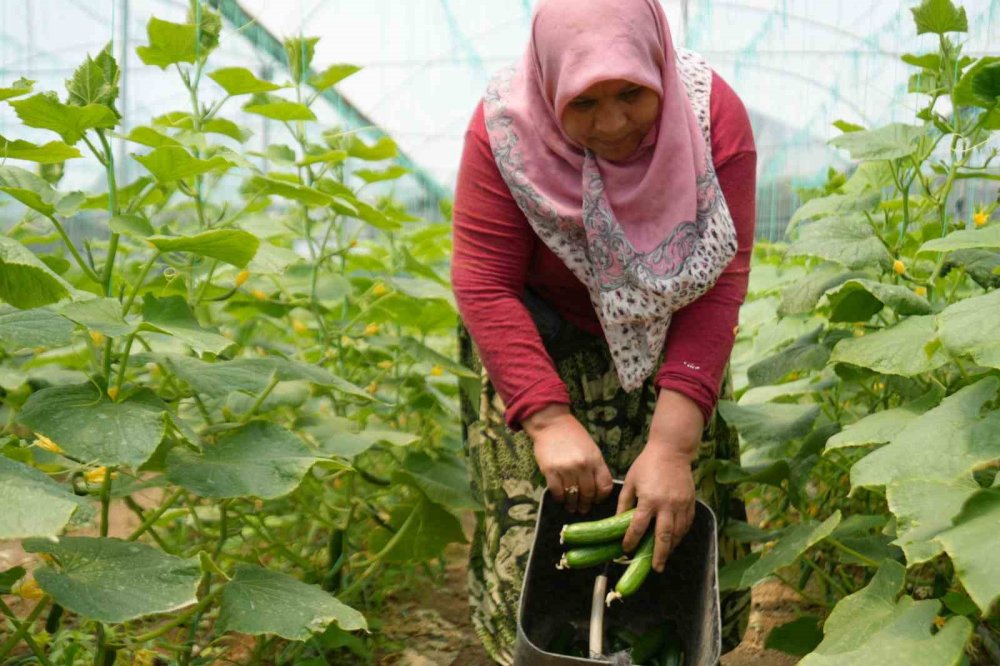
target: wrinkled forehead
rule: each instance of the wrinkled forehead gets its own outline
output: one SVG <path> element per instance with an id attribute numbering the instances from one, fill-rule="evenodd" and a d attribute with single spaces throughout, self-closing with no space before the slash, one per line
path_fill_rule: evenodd
<path id="1" fill-rule="evenodd" d="M 544 95 L 558 117 L 568 102 L 597 82 L 622 79 L 647 87 L 661 95 L 665 46 L 662 23 L 652 3 L 658 0 L 542 0 L 536 8 L 532 29 L 532 43 L 537 71 Z"/>

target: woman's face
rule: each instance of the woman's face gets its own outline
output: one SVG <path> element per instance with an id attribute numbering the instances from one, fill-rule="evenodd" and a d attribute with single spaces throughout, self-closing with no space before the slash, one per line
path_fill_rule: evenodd
<path id="1" fill-rule="evenodd" d="M 561 119 L 564 132 L 574 141 L 588 148 L 601 158 L 616 161 L 624 160 L 635 151 L 654 124 L 659 114 L 660 97 L 655 91 L 625 80 L 617 79 L 597 82 L 567 104 Z"/>

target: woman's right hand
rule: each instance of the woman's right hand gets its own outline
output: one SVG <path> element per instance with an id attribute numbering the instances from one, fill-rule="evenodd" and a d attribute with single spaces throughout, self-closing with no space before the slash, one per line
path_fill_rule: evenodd
<path id="1" fill-rule="evenodd" d="M 591 506 L 606 499 L 613 489 L 613 479 L 600 450 L 587 431 L 571 413 L 567 405 L 552 404 L 524 419 L 521 425 L 533 440 L 535 459 L 546 480 L 549 491 L 558 502 L 564 503 L 570 513 L 588 514 Z M 574 487 L 579 488 L 577 493 L 565 491 Z"/>

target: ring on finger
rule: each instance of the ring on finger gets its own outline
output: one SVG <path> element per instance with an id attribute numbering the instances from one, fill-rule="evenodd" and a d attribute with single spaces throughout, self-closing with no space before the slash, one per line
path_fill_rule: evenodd
<path id="1" fill-rule="evenodd" d="M 579 488 L 576 484 L 571 486 L 567 487 L 564 491 L 566 495 L 575 495 L 579 493 Z"/>

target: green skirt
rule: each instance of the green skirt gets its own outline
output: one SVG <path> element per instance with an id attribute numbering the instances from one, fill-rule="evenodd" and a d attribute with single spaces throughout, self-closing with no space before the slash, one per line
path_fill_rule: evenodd
<path id="1" fill-rule="evenodd" d="M 513 432 L 505 425 L 503 404 L 481 364 L 467 330 L 459 326 L 461 361 L 482 376 L 478 404 L 463 400 L 463 432 L 473 493 L 486 509 L 478 515 L 469 559 L 468 582 L 473 625 L 488 654 L 499 664 L 511 665 L 513 658 L 520 593 L 545 480 L 534 459 L 532 442 L 526 432 Z M 570 393 L 572 412 L 601 449 L 614 479 L 623 479 L 631 464 L 644 447 L 658 393 L 651 377 L 642 388 L 627 394 L 621 387 L 605 341 L 561 321 L 541 320 L 535 317 L 547 349 Z M 718 519 L 720 565 L 748 554 L 747 547 L 726 537 L 721 531 L 729 520 L 745 520 L 745 507 L 731 486 L 717 484 L 706 460 L 719 459 L 738 461 L 738 443 L 735 431 L 715 415 L 705 429 L 694 472 L 698 497 L 712 507 Z M 723 652 L 739 645 L 749 612 L 749 591 L 722 595 Z M 722 397 L 732 395 L 728 370 L 721 392 Z"/>

